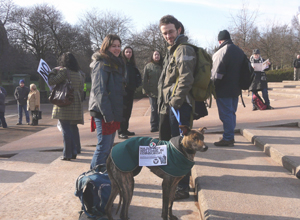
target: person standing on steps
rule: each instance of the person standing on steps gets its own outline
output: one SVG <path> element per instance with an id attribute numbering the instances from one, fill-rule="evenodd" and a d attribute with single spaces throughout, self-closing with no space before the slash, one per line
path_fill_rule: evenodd
<path id="1" fill-rule="evenodd" d="M 122 53 L 123 57 L 126 61 L 126 74 L 125 78 L 126 82 L 125 89 L 125 93 L 123 99 L 124 106 L 123 109 L 123 120 L 121 123 L 120 128 L 118 131 L 118 137 L 121 139 L 127 139 L 129 135 L 130 136 L 134 136 L 136 134 L 133 132 L 128 131 L 129 125 L 129 118 L 130 120 L 133 104 L 134 95 L 136 88 L 138 88 L 141 84 L 141 75 L 137 67 L 136 66 L 135 58 L 133 49 L 129 46 L 126 46 L 123 51 Z"/>
<path id="2" fill-rule="evenodd" d="M 143 93 L 147 95 L 149 98 L 151 109 L 150 126 L 151 124 L 151 132 L 157 132 L 158 130 L 159 122 L 158 107 L 157 103 L 158 89 L 158 83 L 162 70 L 162 57 L 161 57 L 159 52 L 155 50 L 151 57 L 150 62 L 146 65 L 144 69 L 143 80 Z"/>

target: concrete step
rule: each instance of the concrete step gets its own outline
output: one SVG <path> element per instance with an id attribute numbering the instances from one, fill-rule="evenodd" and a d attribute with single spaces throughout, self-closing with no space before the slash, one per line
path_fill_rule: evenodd
<path id="1" fill-rule="evenodd" d="M 299 122 L 295 122 L 294 127 L 290 124 L 285 126 L 284 125 L 276 126 L 270 126 L 250 129 L 242 129 L 241 132 L 246 139 L 253 144 L 261 149 L 265 154 L 269 156 L 278 164 L 285 168 L 294 175 L 299 171 L 300 167 L 300 130 L 298 126 Z"/>
<path id="2" fill-rule="evenodd" d="M 300 213 L 299 205 L 300 203 L 300 181 L 294 176 L 267 156 L 258 148 L 253 145 L 239 134 L 235 138 L 236 142 L 234 147 L 215 147 L 212 143 L 218 140 L 219 135 L 211 134 L 205 134 L 205 140 L 209 148 L 207 152 L 203 153 L 197 153 L 195 160 L 196 164 L 192 170 L 193 178 L 196 183 L 196 190 L 201 213 L 203 219 L 215 220 L 226 219 L 242 219 L 255 220 L 259 219 L 270 220 L 293 220 L 299 219 Z"/>

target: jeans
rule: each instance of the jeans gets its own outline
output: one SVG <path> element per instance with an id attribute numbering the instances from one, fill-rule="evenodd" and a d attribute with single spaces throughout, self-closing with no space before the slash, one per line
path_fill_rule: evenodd
<path id="1" fill-rule="evenodd" d="M 235 139 L 234 138 L 234 130 L 236 126 L 236 114 L 238 102 L 238 97 L 231 97 L 227 98 L 218 98 L 216 99 L 219 115 L 220 120 L 223 122 L 223 127 L 224 131 L 223 135 L 223 139 L 227 141 Z"/>
<path id="2" fill-rule="evenodd" d="M 4 116 L 4 112 L 0 112 L 0 123 L 1 121 L 0 125 L 1 125 L 1 123 L 3 128 L 7 128 L 7 124 Z"/>
<path id="3" fill-rule="evenodd" d="M 185 125 L 190 126 L 190 119 L 192 112 L 192 107 L 187 103 L 183 103 L 183 105 L 179 108 L 180 118 L 181 125 Z M 171 136 L 174 137 L 179 136 L 180 134 L 179 128 L 179 124 L 173 112 L 170 107 L 169 116 L 171 131 Z M 184 178 L 180 180 L 178 184 L 178 188 L 181 190 L 184 190 L 189 189 L 189 185 L 191 173 L 190 171 Z"/>
<path id="4" fill-rule="evenodd" d="M 30 121 L 29 114 L 27 110 L 27 104 L 23 105 L 18 104 L 18 108 L 19 122 L 20 123 L 22 124 L 22 109 L 24 110 L 26 118 L 26 122 L 29 123 Z"/>
<path id="5" fill-rule="evenodd" d="M 151 128 L 153 129 L 158 128 L 159 124 L 158 106 L 157 102 L 157 98 L 153 97 L 149 97 L 149 100 L 151 108 L 151 115 L 150 120 Z"/>
<path id="6" fill-rule="evenodd" d="M 73 124 L 73 126 L 71 123 L 71 128 L 73 136 L 73 143 L 75 146 L 77 153 L 77 154 L 81 153 L 81 146 L 80 139 L 79 130 L 77 124 Z"/>
<path id="7" fill-rule="evenodd" d="M 79 138 L 79 132 L 77 126 L 77 124 L 71 124 L 71 121 L 69 120 L 59 120 L 62 128 L 63 138 L 64 143 L 63 156 L 65 158 L 72 158 L 72 156 L 76 156 L 77 155 L 77 151 L 76 146 L 79 145 L 80 147 L 80 141 L 78 144 Z"/>
<path id="8" fill-rule="evenodd" d="M 266 88 L 262 90 L 262 96 L 266 105 L 269 106 L 270 105 L 270 101 L 268 95 L 268 89 Z M 253 91 L 252 94 L 252 99 L 253 107 L 255 107 L 253 100 L 253 94 L 257 93 L 259 91 Z"/>
<path id="9" fill-rule="evenodd" d="M 102 132 L 102 119 L 96 118 L 94 118 L 96 124 L 97 136 L 98 142 L 96 146 L 96 150 L 95 151 L 91 162 L 90 169 L 94 168 L 97 165 L 102 164 L 106 164 L 106 161 L 110 153 L 111 149 L 113 145 L 116 132 L 112 133 L 114 134 L 107 135 L 103 135 Z"/>

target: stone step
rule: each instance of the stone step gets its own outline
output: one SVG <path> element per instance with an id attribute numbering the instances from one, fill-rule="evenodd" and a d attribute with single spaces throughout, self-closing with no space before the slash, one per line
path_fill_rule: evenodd
<path id="1" fill-rule="evenodd" d="M 205 141 L 209 148 L 207 152 L 197 154 L 195 159 L 196 163 L 192 171 L 193 180 L 196 182 L 196 190 L 202 218 L 211 220 L 228 219 L 242 219 L 255 220 L 259 219 L 272 220 L 277 219 L 283 220 L 298 219 L 300 215 L 299 202 L 300 204 L 300 181 L 281 166 L 274 162 L 270 157 L 266 156 L 263 152 L 240 135 L 235 136 L 235 147 L 214 147 L 213 142 L 218 140 L 219 135 L 211 134 L 205 134 Z"/>

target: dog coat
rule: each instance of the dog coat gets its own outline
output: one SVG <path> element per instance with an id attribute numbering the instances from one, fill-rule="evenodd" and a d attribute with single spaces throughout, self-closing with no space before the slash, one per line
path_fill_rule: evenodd
<path id="1" fill-rule="evenodd" d="M 167 145 L 167 166 L 157 166 L 162 170 L 169 175 L 177 177 L 186 175 L 190 171 L 194 164 L 194 161 L 188 160 L 180 150 L 181 137 L 179 136 L 173 138 L 169 141 L 161 141 L 157 139 L 153 139 L 149 137 L 134 137 L 127 140 L 118 144 L 113 147 L 111 153 L 111 157 L 114 163 L 118 169 L 124 172 L 131 172 L 136 169 L 139 165 L 139 146 L 149 146 L 150 143 L 153 142 L 157 145 Z"/>

